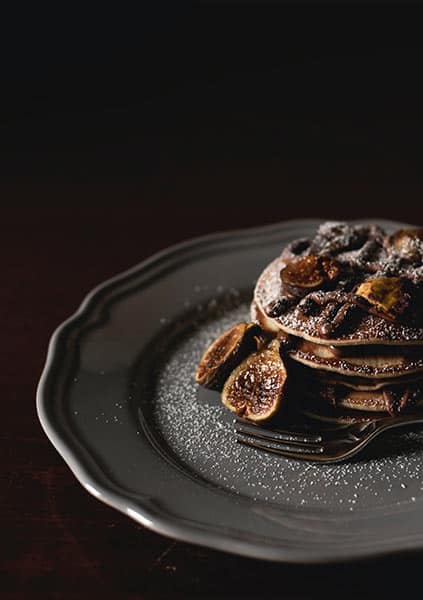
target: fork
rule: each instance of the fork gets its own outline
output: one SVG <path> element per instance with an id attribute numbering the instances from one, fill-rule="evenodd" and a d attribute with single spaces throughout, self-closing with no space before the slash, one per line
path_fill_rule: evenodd
<path id="1" fill-rule="evenodd" d="M 263 425 L 257 425 L 238 417 L 234 422 L 236 441 L 241 444 L 261 450 L 291 458 L 327 463 L 335 463 L 351 457 L 359 453 L 380 434 L 390 429 L 423 423 L 423 415 L 405 415 L 396 417 L 377 417 L 367 421 L 349 424 L 342 423 L 319 432 L 309 431 L 296 431 L 284 430 Z"/>

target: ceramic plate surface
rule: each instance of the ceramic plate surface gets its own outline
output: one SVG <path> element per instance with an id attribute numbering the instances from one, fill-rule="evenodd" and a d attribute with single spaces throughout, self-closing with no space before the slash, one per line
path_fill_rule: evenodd
<path id="1" fill-rule="evenodd" d="M 326 562 L 352 559 L 423 548 L 423 432 L 386 434 L 355 460 L 343 464 L 321 465 L 287 459 L 235 444 L 231 414 L 221 406 L 218 394 L 201 389 L 192 381 L 196 364 L 205 347 L 224 329 L 236 321 L 247 319 L 253 286 L 262 269 L 292 239 L 313 234 L 318 221 L 295 221 L 263 228 L 212 235 L 172 247 L 96 288 L 86 299 L 79 310 L 54 333 L 37 395 L 38 414 L 45 432 L 84 487 L 94 496 L 156 532 L 181 540 L 262 559 L 297 562 Z M 389 230 L 402 224 L 377 221 Z"/>

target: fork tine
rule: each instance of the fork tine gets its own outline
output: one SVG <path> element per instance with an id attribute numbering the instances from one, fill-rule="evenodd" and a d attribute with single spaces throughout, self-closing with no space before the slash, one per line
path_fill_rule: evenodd
<path id="1" fill-rule="evenodd" d="M 245 421 L 237 418 L 234 422 L 236 432 L 273 441 L 279 441 L 303 444 L 317 444 L 323 441 L 322 435 L 303 432 L 296 432 L 287 430 L 273 429 L 266 427 L 254 425 Z"/>
<path id="2" fill-rule="evenodd" d="M 298 444 L 294 445 L 289 443 L 285 444 L 278 442 L 268 442 L 264 443 L 257 441 L 257 438 L 250 438 L 242 436 L 243 437 L 238 436 L 236 439 L 237 443 L 276 454 L 284 456 L 298 457 L 300 458 L 306 455 L 320 455 L 324 453 L 324 447 L 315 445 L 302 445 Z"/>
<path id="3" fill-rule="evenodd" d="M 256 440 L 260 443 L 279 448 L 288 448 L 295 447 L 298 451 L 302 451 L 305 449 L 316 449 L 321 447 L 321 443 L 311 442 L 308 441 L 304 438 L 300 439 L 299 436 L 294 438 L 287 436 L 278 437 L 274 434 L 259 430 L 251 432 L 250 430 L 246 430 L 243 426 L 237 426 L 235 429 L 236 436 L 241 439 Z"/>

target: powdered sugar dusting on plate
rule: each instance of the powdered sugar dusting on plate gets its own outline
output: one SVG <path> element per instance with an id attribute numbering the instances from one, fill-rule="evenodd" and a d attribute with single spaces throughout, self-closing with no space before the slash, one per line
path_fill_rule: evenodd
<path id="1" fill-rule="evenodd" d="M 216 485 L 248 497 L 298 507 L 319 507 L 328 510 L 354 511 L 365 508 L 394 506 L 403 503 L 423 501 L 423 432 L 387 434 L 374 443 L 360 458 L 343 464 L 322 465 L 280 457 L 239 445 L 235 440 L 232 414 L 221 405 L 219 393 L 201 389 L 194 381 L 194 372 L 199 359 L 208 344 L 227 328 L 239 321 L 248 320 L 249 308 L 247 303 L 229 309 L 226 300 L 220 311 L 216 309 L 216 301 L 209 317 L 205 314 L 185 331 L 162 355 L 157 365 L 158 371 L 153 400 L 152 426 L 158 430 L 177 459 L 203 478 Z"/>

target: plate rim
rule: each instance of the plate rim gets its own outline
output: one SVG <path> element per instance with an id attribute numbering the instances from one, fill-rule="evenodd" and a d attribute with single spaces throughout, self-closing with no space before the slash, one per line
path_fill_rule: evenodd
<path id="1" fill-rule="evenodd" d="M 72 314 L 55 329 L 49 341 L 46 359 L 36 390 L 36 408 L 38 418 L 47 437 L 85 490 L 100 501 L 126 515 L 140 524 L 157 533 L 177 540 L 252 558 L 289 563 L 325 564 L 357 560 L 423 549 L 423 535 L 417 539 L 414 535 L 411 540 L 403 539 L 401 545 L 388 545 L 375 543 L 373 547 L 361 548 L 357 546 L 341 553 L 334 554 L 327 551 L 323 553 L 309 553 L 300 548 L 292 548 L 284 549 L 282 545 L 274 547 L 270 545 L 264 547 L 262 543 L 236 538 L 233 532 L 224 535 L 222 531 L 202 531 L 196 526 L 168 512 L 159 510 L 154 504 L 154 499 L 149 497 L 133 499 L 122 489 L 114 490 L 115 484 L 105 478 L 96 477 L 84 462 L 83 458 L 59 432 L 47 409 L 48 395 L 48 384 L 58 366 L 61 342 L 66 336 L 90 310 L 103 292 L 147 269 L 157 266 L 162 260 L 187 250 L 191 250 L 217 242 L 273 233 L 282 233 L 286 230 L 312 225 L 316 226 L 324 221 L 323 219 L 310 218 L 284 221 L 256 227 L 226 230 L 195 237 L 172 245 L 97 285 L 87 293 L 76 311 Z M 402 226 L 407 225 L 393 220 L 372 218 L 347 221 L 353 223 L 378 223 L 384 226 Z"/>

